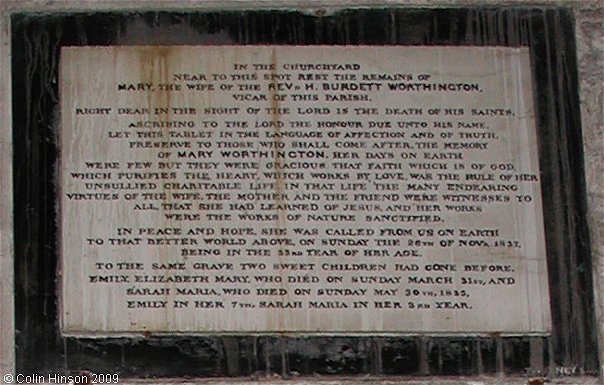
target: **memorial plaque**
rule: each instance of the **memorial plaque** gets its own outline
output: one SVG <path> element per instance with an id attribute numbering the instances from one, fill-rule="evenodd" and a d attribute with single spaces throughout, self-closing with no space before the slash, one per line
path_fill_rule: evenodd
<path id="1" fill-rule="evenodd" d="M 537 143 L 528 48 L 489 47 L 288 47 L 284 46 L 216 47 L 151 46 L 147 47 L 71 47 L 61 49 L 61 127 L 60 132 L 61 318 L 64 335 L 129 335 L 140 333 L 380 333 L 548 333 L 551 329 Z"/>

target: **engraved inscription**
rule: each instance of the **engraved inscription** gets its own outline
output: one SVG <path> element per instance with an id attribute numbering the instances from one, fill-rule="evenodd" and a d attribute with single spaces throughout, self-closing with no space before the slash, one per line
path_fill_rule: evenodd
<path id="1" fill-rule="evenodd" d="M 350 333 L 461 332 L 548 333 L 550 325 L 539 169 L 528 53 L 527 48 L 429 47 L 162 47 L 75 47 L 62 49 L 61 68 L 62 121 L 60 174 L 61 246 L 61 319 L 63 333 L 70 335 L 125 335 L 145 332 L 172 333 L 255 332 Z"/>

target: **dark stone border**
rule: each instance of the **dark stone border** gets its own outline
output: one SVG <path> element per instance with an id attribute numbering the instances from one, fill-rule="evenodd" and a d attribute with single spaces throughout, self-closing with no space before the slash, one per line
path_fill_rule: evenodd
<path id="1" fill-rule="evenodd" d="M 597 372 L 598 365 L 591 262 L 586 220 L 586 199 L 581 136 L 573 19 L 571 9 L 514 7 L 510 8 L 408 8 L 346 11 L 330 16 L 311 16 L 285 11 L 176 12 L 17 14 L 12 15 L 14 183 L 15 284 L 17 372 L 45 372 L 89 370 L 97 372 L 116 372 L 135 377 L 248 375 L 256 372 L 346 374 L 474 374 L 504 372 L 512 373 L 554 371 L 556 367 L 577 368 L 577 372 Z M 252 337 L 152 337 L 137 339 L 90 339 L 62 338 L 58 329 L 56 286 L 57 243 L 56 230 L 56 169 L 59 99 L 57 73 L 61 45 L 122 45 L 127 44 L 174 44 L 423 45 L 494 45 L 530 47 L 535 82 L 540 157 L 553 325 L 555 329 L 551 338 L 525 337 L 510 338 L 448 337 L 324 337 L 290 338 L 276 336 Z"/>

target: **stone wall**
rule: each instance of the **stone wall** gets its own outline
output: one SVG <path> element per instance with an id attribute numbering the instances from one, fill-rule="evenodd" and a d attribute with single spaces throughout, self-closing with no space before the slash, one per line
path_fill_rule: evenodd
<path id="1" fill-rule="evenodd" d="M 598 1 L 529 0 L 505 1 L 449 0 L 430 1 L 426 0 L 411 0 L 407 1 L 383 1 L 381 5 L 425 5 L 432 6 L 455 5 L 478 5 L 523 4 L 563 5 L 573 7 L 576 15 L 576 30 L 580 79 L 580 97 L 583 128 L 588 217 L 590 232 L 597 313 L 598 318 L 601 373 L 604 372 L 604 204 L 604 168 L 603 146 L 604 140 L 603 97 L 604 67 L 603 54 L 604 40 L 604 5 Z M 50 12 L 63 10 L 122 9 L 145 9 L 161 7 L 168 9 L 190 9 L 202 6 L 212 9 L 227 8 L 233 9 L 242 8 L 275 7 L 274 2 L 260 1 L 231 1 L 227 2 L 205 1 L 142 1 L 138 2 L 106 1 L 92 3 L 85 1 L 57 1 L 53 2 L 31 1 L 9 1 L 1 3 L 0 36 L 1 103 L 0 120 L 0 179 L 2 183 L 2 195 L 0 199 L 0 276 L 0 374 L 11 372 L 14 365 L 13 287 L 12 206 L 12 175 L 13 171 L 11 149 L 11 103 L 9 17 L 11 13 L 21 11 Z M 349 0 L 337 2 L 317 1 L 282 1 L 275 6 L 287 9 L 305 7 L 311 13 L 328 5 L 331 10 L 346 7 L 375 5 L 375 2 Z M 592 380 L 583 380 L 576 378 L 563 383 L 585 383 Z M 481 379 L 486 383 L 494 383 L 497 379 Z M 513 380 L 508 383 L 522 383 Z"/>
<path id="2" fill-rule="evenodd" d="M 604 9 L 600 3 L 599 7 L 584 7 L 576 11 L 576 23 L 577 45 L 580 81 L 580 93 L 581 109 L 585 155 L 585 166 L 588 200 L 588 217 L 592 249 L 593 268 L 598 321 L 600 328 L 599 339 L 601 372 L 604 371 L 604 235 L 604 158 L 603 154 L 604 130 L 603 110 L 604 102 L 603 90 L 604 78 Z"/>

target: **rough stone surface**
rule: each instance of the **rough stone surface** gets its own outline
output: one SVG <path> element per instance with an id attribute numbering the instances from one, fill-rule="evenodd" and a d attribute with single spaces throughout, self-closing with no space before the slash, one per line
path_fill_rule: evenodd
<path id="1" fill-rule="evenodd" d="M 441 377 L 429 379 L 421 379 L 405 377 L 391 377 L 385 378 L 364 376 L 360 377 L 343 377 L 324 379 L 320 377 L 306 378 L 282 379 L 277 376 L 268 378 L 250 379 L 210 379 L 193 381 L 187 380 L 160 381 L 138 380 L 119 383 L 123 385 L 160 384 L 197 385 L 270 385 L 339 385 L 343 384 L 354 385 L 358 384 L 367 385 L 395 385 L 399 384 L 414 385 L 542 385 L 546 384 L 555 385 L 600 385 L 599 379 L 592 377 L 582 377 L 547 379 L 539 377 L 517 377 L 513 378 L 487 377 Z"/>
<path id="2" fill-rule="evenodd" d="M 0 15 L 0 123 L 0 179 L 1 183 L 0 206 L 0 374 L 8 372 L 10 368 L 14 367 L 14 341 L 13 332 L 14 328 L 13 311 L 13 279 L 12 214 L 12 149 L 10 113 L 11 100 L 10 63 L 9 59 L 10 46 L 8 17 L 3 11 Z"/>
<path id="3" fill-rule="evenodd" d="M 600 7 L 577 10 L 576 17 L 576 26 L 580 87 L 580 97 L 585 156 L 585 166 L 588 200 L 588 217 L 592 249 L 592 258 L 594 267 L 595 301 L 597 309 L 598 325 L 600 326 L 599 337 L 601 373 L 604 372 L 604 203 L 604 157 L 603 153 L 604 133 L 603 107 L 604 103 L 603 89 L 604 77 L 604 8 L 601 3 Z"/>
<path id="4" fill-rule="evenodd" d="M 208 385 L 251 385 L 255 384 L 288 385 L 308 385 L 312 384 L 323 385 L 357 384 L 370 385 L 393 385 L 397 384 L 418 385 L 509 385 L 537 385 L 544 384 L 544 380 L 549 384 L 560 385 L 595 385 L 599 383 L 598 379 L 591 377 L 559 378 L 561 379 L 547 380 L 540 378 L 508 378 L 504 379 L 500 378 L 486 377 L 458 378 L 459 377 L 448 378 L 440 377 L 427 380 L 423 380 L 404 377 L 398 377 L 385 379 L 364 377 L 360 378 L 350 377 L 341 377 L 343 378 L 326 380 L 318 378 L 306 378 L 282 380 L 283 379 L 273 379 L 243 380 L 239 381 L 227 380 L 210 380 L 195 382 L 177 382 L 178 384 L 187 385 L 207 384 Z M 143 382 L 132 382 L 131 385 L 137 385 Z"/>

